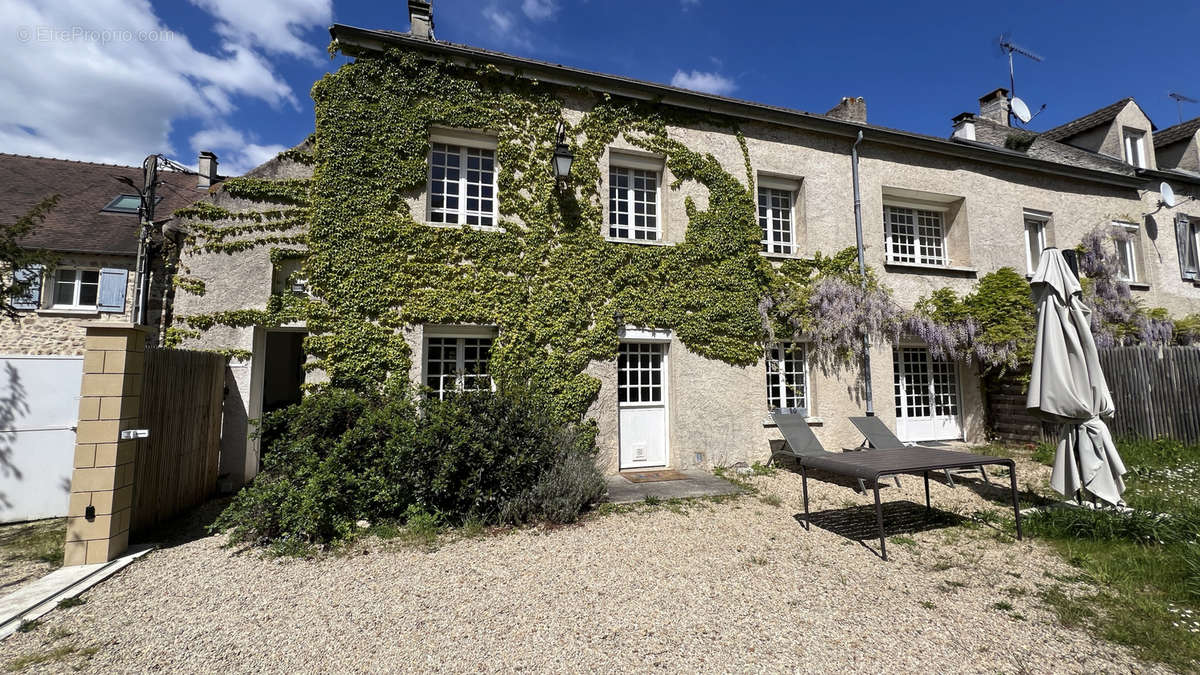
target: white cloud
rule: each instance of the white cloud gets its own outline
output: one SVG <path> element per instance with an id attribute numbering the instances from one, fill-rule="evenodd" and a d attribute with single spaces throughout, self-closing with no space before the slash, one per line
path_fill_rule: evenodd
<path id="1" fill-rule="evenodd" d="M 221 125 L 196 132 L 189 140 L 193 154 L 203 150 L 213 151 L 219 158 L 220 174 L 225 175 L 240 175 L 271 159 L 279 153 L 287 149 L 287 146 L 276 144 L 257 144 L 253 138 L 248 139 L 245 134 L 227 125 Z"/>
<path id="2" fill-rule="evenodd" d="M 0 31 L 0 45 L 8 59 L 0 74 L 0 148 L 7 152 L 136 165 L 150 152 L 177 154 L 169 139 L 173 126 L 183 119 L 201 119 L 206 128 L 217 129 L 228 125 L 225 118 L 245 100 L 260 100 L 274 107 L 299 105 L 296 95 L 260 51 L 302 54 L 305 49 L 292 42 L 300 26 L 298 15 L 315 22 L 319 14 L 305 10 L 286 18 L 275 12 L 281 23 L 274 29 L 259 19 L 241 33 L 219 27 L 236 15 L 222 2 L 206 0 L 226 13 L 214 16 L 223 42 L 199 49 L 191 44 L 187 35 L 164 26 L 147 0 L 0 0 L 0 13 L 7 27 Z M 233 156 L 234 166 L 244 166 L 256 152 L 261 155 L 273 146 L 252 144 L 241 151 L 242 161 Z M 245 1 L 246 6 L 261 7 L 261 3 Z"/>
<path id="3" fill-rule="evenodd" d="M 717 73 L 693 70 L 689 72 L 677 70 L 671 81 L 672 86 L 719 95 L 729 95 L 738 87 L 733 80 Z"/>
<path id="4" fill-rule="evenodd" d="M 527 17 L 535 21 L 542 21 L 553 17 L 558 12 L 559 8 L 558 0 L 523 0 L 522 5 L 522 10 Z"/>
<path id="5" fill-rule="evenodd" d="M 332 21 L 332 10 L 330 0 L 188 0 L 193 4 L 207 11 L 217 19 L 215 31 L 232 42 L 249 46 L 260 46 L 268 52 L 315 60 L 321 60 L 322 52 L 317 46 L 303 41 L 302 32 L 315 26 L 328 26 Z"/>
<path id="6" fill-rule="evenodd" d="M 493 35 L 500 43 L 504 43 L 524 49 L 532 49 L 532 42 L 526 29 L 519 24 L 518 18 L 493 2 L 484 6 L 481 13 L 488 24 Z M 533 0 L 533 4 L 541 4 L 541 0 Z M 527 5 L 531 0 L 526 0 Z"/>

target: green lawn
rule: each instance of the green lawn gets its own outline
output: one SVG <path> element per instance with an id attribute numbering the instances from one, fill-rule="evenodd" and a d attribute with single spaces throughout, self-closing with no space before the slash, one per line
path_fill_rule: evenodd
<path id="1" fill-rule="evenodd" d="M 1158 661 L 1185 672 L 1200 669 L 1200 446 L 1186 447 L 1177 442 L 1161 439 L 1154 441 L 1122 441 L 1117 444 L 1128 469 L 1126 502 L 1137 511 L 1127 515 L 1078 509 L 1055 509 L 1027 517 L 1026 533 L 1048 541 L 1079 573 L 1071 578 L 1050 578 L 1042 596 L 1066 625 L 1083 627 L 1099 637 L 1133 648 L 1142 658 Z M 1098 590 L 1081 596 L 1066 592 L 1066 582 L 1088 581 Z M 1043 448 L 1031 452 L 1007 448 L 1005 452 L 1018 453 L 1047 464 L 1054 454 Z"/>

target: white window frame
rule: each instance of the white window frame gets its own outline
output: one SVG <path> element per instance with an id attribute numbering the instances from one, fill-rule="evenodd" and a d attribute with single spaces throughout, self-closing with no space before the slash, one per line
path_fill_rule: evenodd
<path id="1" fill-rule="evenodd" d="M 498 188 L 499 166 L 496 150 L 497 146 L 495 139 L 484 135 L 444 130 L 430 133 L 430 148 L 427 161 L 426 206 L 426 221 L 429 225 L 441 227 L 460 227 L 464 226 L 485 231 L 499 231 L 503 229 L 499 224 L 499 193 Z M 469 150 L 484 150 L 492 152 L 492 208 L 490 212 L 491 224 L 471 224 L 467 222 L 469 216 L 490 216 L 487 211 L 469 211 L 466 206 L 468 197 L 467 165 Z M 434 153 L 436 144 L 459 147 L 459 177 L 457 181 L 459 205 L 457 209 L 437 208 L 433 207 Z M 452 214 L 458 219 L 457 223 L 435 222 L 433 218 L 435 213 L 444 214 Z"/>
<path id="2" fill-rule="evenodd" d="M 918 265 L 938 267 L 950 267 L 947 236 L 948 226 L 946 221 L 949 209 L 943 205 L 912 203 L 900 201 L 886 200 L 883 209 L 886 260 L 887 264 L 910 265 Z M 912 212 L 914 233 L 911 235 L 914 251 L 911 255 L 915 260 L 904 260 L 897 256 L 909 257 L 909 254 L 898 254 L 896 250 L 897 242 L 893 232 L 893 224 L 889 212 L 893 209 L 904 209 Z M 928 217 L 929 214 L 937 214 L 939 223 L 940 257 L 926 257 L 921 251 L 920 217 Z"/>
<path id="3" fill-rule="evenodd" d="M 1147 168 L 1146 143 L 1146 133 L 1141 130 L 1130 128 L 1123 128 L 1125 158 L 1126 162 L 1138 168 Z"/>
<path id="4" fill-rule="evenodd" d="M 761 241 L 761 252 L 769 256 L 795 256 L 798 252 L 797 235 L 798 231 L 797 216 L 797 202 L 799 195 L 799 189 L 796 181 L 780 179 L 767 176 L 759 176 L 757 183 L 756 206 L 757 218 L 763 234 Z M 777 241 L 776 225 L 779 221 L 775 214 L 776 210 L 768 203 L 766 216 L 763 215 L 761 201 L 765 190 L 768 200 L 774 197 L 773 193 L 781 193 L 787 196 L 788 204 L 786 217 L 789 242 Z"/>
<path id="5" fill-rule="evenodd" d="M 785 408 L 799 408 L 805 410 L 807 415 L 811 415 L 811 375 L 808 365 L 808 343 L 792 341 L 782 341 L 767 345 L 764 359 L 766 370 L 767 407 L 769 411 Z M 793 393 L 787 383 L 788 373 L 798 373 L 803 379 L 801 391 Z M 775 406 L 775 402 L 786 403 L 789 392 L 800 395 L 800 406 Z M 779 382 L 774 386 L 771 382 L 772 372 L 779 374 Z M 789 368 L 789 362 L 800 366 L 799 372 Z M 773 356 L 776 350 L 780 350 L 781 358 L 777 359 Z"/>
<path id="6" fill-rule="evenodd" d="M 1113 221 L 1112 226 L 1129 232 L 1132 236 L 1127 239 L 1119 240 L 1114 240 L 1117 256 L 1123 267 L 1118 274 L 1120 279 L 1128 283 L 1139 283 L 1139 273 L 1137 257 L 1137 238 L 1139 229 L 1138 224 L 1120 221 Z M 1129 270 L 1124 269 L 1124 264 L 1127 260 Z M 1121 259 L 1123 251 L 1126 259 Z"/>
<path id="7" fill-rule="evenodd" d="M 476 327 L 472 326 L 428 330 L 424 331 L 422 342 L 422 364 L 421 381 L 422 387 L 431 390 L 431 395 L 439 399 L 444 399 L 447 393 L 453 393 L 483 390 L 478 388 L 466 389 L 465 384 L 465 341 L 471 339 L 490 339 L 488 361 L 488 374 L 489 390 L 494 391 L 496 386 L 491 373 L 491 354 L 497 335 L 495 328 L 483 326 Z M 456 348 L 455 368 L 453 374 L 454 382 L 452 390 L 444 385 L 448 374 L 443 373 L 439 375 L 442 385 L 438 390 L 428 385 L 430 345 L 430 339 L 455 340 Z"/>
<path id="8" fill-rule="evenodd" d="M 662 189 L 664 177 L 663 162 L 656 158 L 631 155 L 610 151 L 609 164 L 606 180 L 608 185 L 605 219 L 605 238 L 611 241 L 656 244 L 663 243 L 665 213 L 663 208 Z M 654 229 L 641 228 L 641 232 L 652 231 L 655 238 L 637 238 L 634 219 L 637 215 L 634 211 L 633 187 L 634 171 L 653 173 L 655 181 L 654 202 Z M 624 201 L 629 205 L 628 220 L 625 226 L 613 224 L 612 192 L 615 188 L 612 184 L 612 175 L 614 171 L 628 171 L 628 187 L 622 189 L 625 193 Z M 614 228 L 626 229 L 630 235 L 623 237 L 612 234 Z"/>
<path id="9" fill-rule="evenodd" d="M 46 304 L 50 309 L 83 310 L 98 311 L 100 298 L 100 291 L 102 278 L 100 268 L 90 267 L 61 266 L 56 268 L 51 276 L 49 303 Z M 67 270 L 75 273 L 73 297 L 71 304 L 59 304 L 57 301 L 59 281 L 59 275 Z M 96 281 L 96 302 L 91 304 L 79 304 L 82 285 L 82 272 L 95 272 L 97 276 Z"/>
<path id="10" fill-rule="evenodd" d="M 1026 254 L 1027 274 L 1031 275 L 1036 272 L 1035 255 L 1040 263 L 1041 252 L 1046 248 L 1046 231 L 1052 214 L 1027 209 L 1023 211 L 1023 234 Z M 1037 241 L 1037 251 L 1033 249 L 1029 230 L 1031 223 L 1036 223 L 1038 228 Z"/>

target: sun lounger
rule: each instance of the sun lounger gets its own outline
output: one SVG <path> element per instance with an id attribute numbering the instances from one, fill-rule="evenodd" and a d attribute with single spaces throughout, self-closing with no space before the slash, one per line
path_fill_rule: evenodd
<path id="1" fill-rule="evenodd" d="M 864 436 L 864 444 L 868 447 L 881 450 L 890 450 L 916 445 L 902 442 L 884 423 L 880 418 L 873 416 L 866 417 L 854 417 L 848 418 Z M 970 469 L 978 470 L 985 482 L 990 484 L 990 480 L 983 466 L 981 465 Z M 950 486 L 956 488 L 951 471 L 947 468 L 945 475 Z"/>

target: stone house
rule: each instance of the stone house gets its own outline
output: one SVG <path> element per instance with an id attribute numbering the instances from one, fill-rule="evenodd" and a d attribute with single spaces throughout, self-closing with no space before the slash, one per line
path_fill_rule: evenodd
<path id="1" fill-rule="evenodd" d="M 853 159 L 856 150 L 866 262 L 905 308 L 942 287 L 966 294 L 981 277 L 1005 266 L 1031 274 L 1044 246 L 1072 247 L 1097 226 L 1117 225 L 1130 234 L 1119 243 L 1123 274 L 1139 300 L 1179 317 L 1200 311 L 1196 258 L 1200 181 L 1196 168 L 1196 125 L 1159 145 L 1155 127 L 1130 98 L 1041 134 L 1011 126 L 1007 91 L 999 89 L 980 98 L 979 111 L 956 115 L 948 137 L 933 137 L 869 124 L 863 99 L 847 98 L 825 114 L 813 114 L 552 64 L 433 39 L 430 5 L 410 0 L 410 33 L 332 26 L 336 48 L 363 64 L 398 51 L 418 60 L 417 69 L 454 69 L 467 85 L 490 78 L 536 89 L 561 105 L 561 118 L 569 129 L 590 128 L 595 111 L 612 100 L 664 110 L 664 136 L 712 158 L 727 173 L 753 185 L 761 234 L 760 255 L 774 268 L 854 246 L 856 241 Z M 597 422 L 604 463 L 609 471 L 658 466 L 684 468 L 766 460 L 769 440 L 779 437 L 768 416 L 773 407 L 800 407 L 826 448 L 854 447 L 861 441 L 846 418 L 865 412 L 865 389 L 854 373 L 825 371 L 808 359 L 803 344 L 761 344 L 757 361 L 711 358 L 677 325 L 647 325 L 625 318 L 636 311 L 608 297 L 581 331 L 610 326 L 612 351 L 586 359 L 580 374 L 596 385 L 585 413 Z M 411 232 L 434 243 L 459 231 L 480 252 L 508 237 L 524 238 L 547 190 L 506 187 L 505 161 L 523 164 L 535 150 L 550 174 L 550 145 L 505 145 L 518 127 L 474 128 L 434 116 L 402 160 L 373 174 L 339 176 L 330 156 L 322 171 L 321 139 L 370 133 L 404 133 L 386 127 L 405 113 L 373 99 L 369 113 L 338 117 L 341 128 L 323 128 L 320 98 L 315 139 L 249 173 L 249 177 L 286 186 L 312 180 L 315 192 L 418 169 L 424 175 L 383 211 L 355 217 L 379 219 L 379 232 Z M 246 429 L 266 407 L 298 397 L 302 381 L 322 378 L 320 369 L 303 373 L 305 322 L 276 310 L 290 297 L 309 294 L 300 249 L 282 230 L 235 255 L 194 249 L 183 253 L 188 275 L 204 282 L 204 295 L 180 294 L 175 307 L 188 346 L 239 351 L 240 359 L 231 365 L 222 470 L 238 480 L 248 480 L 258 469 L 258 446 Z M 662 151 L 626 131 L 597 149 L 575 136 L 575 175 L 596 176 L 595 195 L 572 183 L 597 230 L 579 236 L 564 225 L 555 234 L 564 245 L 576 235 L 596 242 L 580 251 L 635 260 L 646 249 L 688 250 L 707 209 L 718 206 L 719 195 Z M 872 346 L 870 378 L 875 412 L 905 440 L 985 440 L 985 408 L 978 367 L 935 360 L 920 342 Z M 403 337 L 409 378 L 438 396 L 456 388 L 489 387 L 492 350 L 501 348 L 509 324 L 479 320 L 477 311 L 408 321 L 380 310 L 368 319 Z M 200 226 L 232 232 L 265 207 L 247 187 L 217 190 L 208 203 L 219 208 Z M 425 269 L 448 284 L 471 284 L 473 259 L 430 261 Z M 1178 206 L 1160 205 L 1164 181 L 1174 187 Z M 368 81 L 358 86 L 387 90 L 397 82 Z M 565 297 L 584 291 L 568 285 L 557 290 Z M 411 302 L 420 303 L 429 289 L 417 288 Z M 405 244 L 390 234 L 382 249 Z M 395 298 L 400 317 L 409 298 Z"/>
<path id="2" fill-rule="evenodd" d="M 21 315 L 13 321 L 0 321 L 0 355 L 82 355 L 84 344 L 84 323 L 98 321 L 131 323 L 134 302 L 138 237 L 138 194 L 116 179 L 123 177 L 141 185 L 142 168 L 5 154 L 0 154 L 0 217 L 14 223 L 43 200 L 57 194 L 60 200 L 30 235 L 20 243 L 25 247 L 50 250 L 59 256 L 54 268 L 17 271 L 38 279 L 29 296 L 13 304 Z M 159 174 L 162 183 L 158 188 L 157 222 L 160 227 L 171 224 L 170 213 L 200 197 L 208 185 L 198 185 L 197 176 L 164 171 Z M 150 296 L 150 317 L 161 315 L 167 279 L 160 266 Z M 215 173 L 215 160 L 210 166 Z"/>

